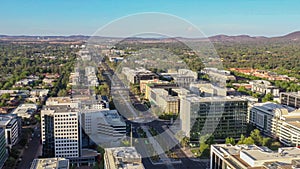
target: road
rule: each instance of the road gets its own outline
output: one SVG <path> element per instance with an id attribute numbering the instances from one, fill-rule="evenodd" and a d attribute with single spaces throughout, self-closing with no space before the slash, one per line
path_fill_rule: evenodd
<path id="1" fill-rule="evenodd" d="M 28 144 L 28 148 L 24 150 L 21 161 L 17 167 L 17 169 L 26 169 L 30 168 L 32 161 L 40 155 L 39 152 L 41 147 L 40 140 L 40 127 L 36 127 L 36 129 L 34 131 L 32 139 L 30 140 Z"/>
<path id="2" fill-rule="evenodd" d="M 111 85 L 113 85 L 118 93 L 118 94 L 124 101 L 127 109 L 122 111 L 130 112 L 132 119 L 127 118 L 131 124 L 136 122 L 139 123 L 138 126 L 141 126 L 141 121 L 143 125 L 151 126 L 156 129 L 159 133 L 163 133 L 163 141 L 157 140 L 154 144 L 155 146 L 157 142 L 159 146 L 156 147 L 156 151 L 161 152 L 161 144 L 166 145 L 170 145 L 169 149 L 173 146 L 173 148 L 178 150 L 182 156 L 181 161 L 183 162 L 180 164 L 170 164 L 169 158 L 166 158 L 166 154 L 160 155 L 164 160 L 165 164 L 163 168 L 163 166 L 153 166 L 148 158 L 143 160 L 145 166 L 150 169 L 155 168 L 161 168 L 196 169 L 200 169 L 198 168 L 204 169 L 209 168 L 209 162 L 203 161 L 198 161 L 188 158 L 183 151 L 182 151 L 178 141 L 174 136 L 174 134 L 170 131 L 165 132 L 168 124 L 169 126 L 169 121 L 163 121 L 158 119 L 149 111 L 145 111 L 147 109 L 144 104 L 139 103 L 136 99 L 132 100 L 133 99 L 127 99 L 127 97 L 133 98 L 128 88 L 127 89 L 120 79 L 115 76 L 112 80 L 113 71 L 105 63 L 101 63 L 104 68 L 106 76 L 109 78 Z M 135 148 L 137 148 L 139 152 L 144 152 L 143 146 L 139 146 Z M 134 100 L 134 106 L 130 103 Z M 122 90 L 127 90 L 126 92 L 122 93 Z M 142 114 L 138 114 L 135 112 L 142 112 Z M 147 134 L 147 131 L 144 126 L 144 130 Z"/>

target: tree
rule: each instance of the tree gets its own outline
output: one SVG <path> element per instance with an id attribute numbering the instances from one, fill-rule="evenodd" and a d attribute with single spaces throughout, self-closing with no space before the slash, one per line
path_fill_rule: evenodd
<path id="1" fill-rule="evenodd" d="M 227 137 L 225 141 L 226 145 L 227 144 L 235 145 L 236 144 L 235 139 L 231 137 Z"/>
<path id="2" fill-rule="evenodd" d="M 243 144 L 250 145 L 254 144 L 256 142 L 251 138 L 253 137 L 248 137 L 244 140 Z"/>
<path id="3" fill-rule="evenodd" d="M 262 102 L 272 101 L 273 99 L 273 95 L 270 93 L 266 94 L 262 99 Z"/>
<path id="4" fill-rule="evenodd" d="M 262 145 L 263 140 L 263 136 L 262 138 L 260 131 L 257 129 L 255 129 L 250 133 L 250 137 L 255 141 L 253 142 L 257 145 Z"/>
<path id="5" fill-rule="evenodd" d="M 184 148 L 188 146 L 189 140 L 189 138 L 188 137 L 184 137 L 180 142 L 182 147 L 184 147 Z"/>
<path id="6" fill-rule="evenodd" d="M 271 146 L 271 142 L 272 142 L 271 138 L 267 137 L 264 137 L 262 140 L 262 144 L 261 142 L 262 146 L 265 146 L 270 147 Z"/>

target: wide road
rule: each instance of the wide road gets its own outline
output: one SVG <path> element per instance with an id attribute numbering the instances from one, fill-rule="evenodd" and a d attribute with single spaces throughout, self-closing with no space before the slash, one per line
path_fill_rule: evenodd
<path id="1" fill-rule="evenodd" d="M 29 141 L 28 146 L 28 148 L 24 150 L 21 161 L 17 167 L 17 169 L 29 169 L 33 160 L 39 156 L 40 146 L 41 146 L 40 141 L 40 127 L 36 127 L 34 130 L 33 137 L 30 138 L 33 138 Z"/>
<path id="2" fill-rule="evenodd" d="M 209 163 L 204 161 L 198 161 L 188 158 L 181 149 L 179 144 L 174 135 L 172 132 L 166 132 L 167 128 L 166 126 L 169 125 L 169 122 L 160 120 L 155 118 L 153 115 L 149 115 L 150 111 L 144 111 L 147 110 L 146 106 L 135 99 L 135 101 L 134 99 L 135 104 L 134 106 L 130 105 L 128 105 L 128 99 L 121 95 L 122 99 L 126 100 L 127 104 L 126 102 L 125 104 L 130 107 L 126 109 L 133 114 L 132 115 L 137 118 L 137 115 L 134 109 L 138 110 L 142 112 L 144 117 L 143 118 L 141 122 L 145 122 L 142 124 L 145 125 L 150 126 L 154 128 L 160 133 L 164 133 L 163 136 L 164 139 L 163 144 L 168 144 L 172 147 L 172 146 L 179 151 L 181 155 L 181 159 L 182 163 L 180 164 L 153 166 L 148 158 L 143 159 L 144 164 L 145 166 L 149 166 L 150 169 L 153 168 L 162 168 L 195 169 L 208 169 L 209 167 Z M 121 90 L 121 88 L 129 90 L 124 85 L 121 80 L 115 77 L 112 81 L 112 78 L 113 72 L 106 63 L 102 63 L 103 68 L 104 66 L 105 73 L 108 78 L 113 84 L 113 86 L 118 86 Z M 139 150 L 140 153 L 144 147 L 140 145 L 140 146 L 135 147 Z M 132 118 L 135 119 L 129 123 L 132 123 L 139 122 L 136 120 L 138 119 Z M 137 139 L 136 135 L 132 135 Z M 141 123 L 139 123 L 138 126 L 141 126 Z M 132 98 L 130 93 L 130 97 Z M 147 117 L 144 116 L 146 114 Z M 127 120 L 131 120 L 133 119 L 129 119 Z"/>

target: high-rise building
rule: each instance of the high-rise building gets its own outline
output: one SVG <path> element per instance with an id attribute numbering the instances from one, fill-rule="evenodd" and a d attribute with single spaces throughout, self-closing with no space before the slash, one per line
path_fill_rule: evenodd
<path id="1" fill-rule="evenodd" d="M 280 103 L 284 105 L 285 105 L 299 109 L 300 107 L 300 91 L 296 92 L 286 92 L 280 93 Z"/>
<path id="2" fill-rule="evenodd" d="M 107 169 L 144 169 L 144 167 L 142 163 L 142 159 L 140 154 L 138 153 L 134 147 L 117 147 L 115 148 L 107 148 L 105 149 L 104 160 L 104 168 Z"/>
<path id="3" fill-rule="evenodd" d="M 4 114 L 6 115 L 0 115 L 0 128 L 1 126 L 4 130 L 5 135 L 6 145 L 7 146 L 10 148 L 16 144 L 18 143 L 21 133 L 21 119 L 15 115 L 8 115 Z"/>
<path id="4" fill-rule="evenodd" d="M 217 144 L 215 145 L 211 145 L 210 169 L 295 169 L 300 167 L 300 149 L 296 147 L 285 147 L 279 148 L 277 152 L 275 152 L 265 147 L 259 147 L 255 145 L 239 145 L 233 146 L 229 144 Z"/>
<path id="5" fill-rule="evenodd" d="M 246 134 L 247 120 L 247 110 L 248 104 L 246 100 L 240 98 L 234 97 L 201 97 L 192 95 L 185 98 L 181 99 L 180 113 L 180 117 L 181 129 L 187 137 L 197 139 L 200 135 L 211 134 L 217 139 L 224 139 L 227 137 L 231 137 L 238 138 L 242 134 Z"/>
<path id="6" fill-rule="evenodd" d="M 81 153 L 81 144 L 80 140 L 81 132 L 79 121 L 80 123 L 80 114 L 77 109 L 71 108 L 68 106 L 46 106 L 41 112 L 41 132 L 43 148 L 43 157 L 63 157 L 68 158 L 79 157 Z"/>
<path id="7" fill-rule="evenodd" d="M 8 152 L 6 147 L 5 134 L 5 129 L 4 129 L 0 127 L 0 168 L 2 168 L 4 164 L 8 157 Z"/>

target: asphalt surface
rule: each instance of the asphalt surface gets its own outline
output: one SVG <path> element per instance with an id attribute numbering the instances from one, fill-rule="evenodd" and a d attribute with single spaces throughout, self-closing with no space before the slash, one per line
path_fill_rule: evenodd
<path id="1" fill-rule="evenodd" d="M 38 152 L 40 149 L 41 144 L 40 143 L 40 129 L 38 126 L 37 129 L 34 130 L 33 137 L 31 137 L 31 139 L 28 144 L 28 148 L 25 149 L 21 158 L 22 158 L 21 162 L 18 164 L 17 169 L 29 169 L 33 160 L 39 156 Z"/>

